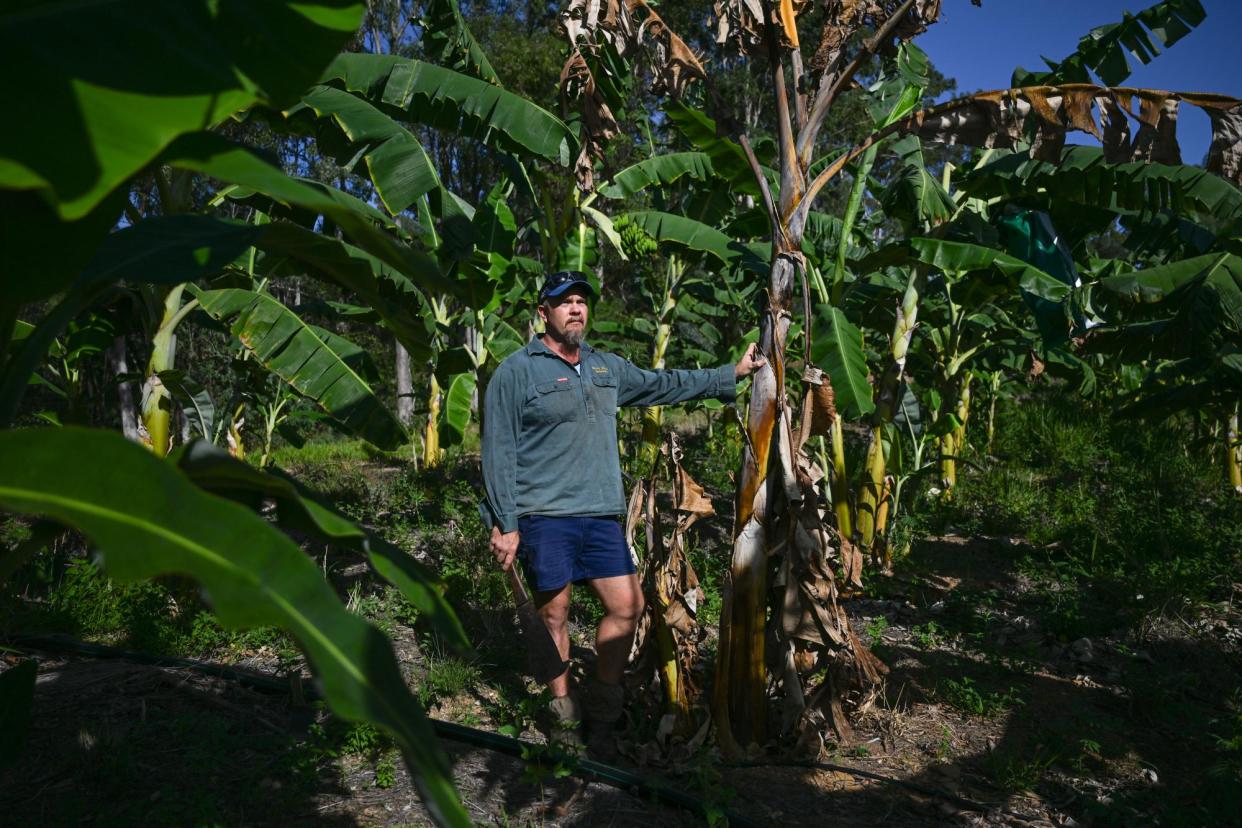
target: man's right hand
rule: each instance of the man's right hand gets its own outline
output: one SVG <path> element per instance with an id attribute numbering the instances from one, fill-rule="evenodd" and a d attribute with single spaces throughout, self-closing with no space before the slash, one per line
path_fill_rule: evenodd
<path id="1" fill-rule="evenodd" d="M 507 572 L 510 568 L 518 550 L 520 534 L 517 530 L 503 534 L 498 526 L 493 526 L 491 536 L 491 549 L 503 571 Z"/>

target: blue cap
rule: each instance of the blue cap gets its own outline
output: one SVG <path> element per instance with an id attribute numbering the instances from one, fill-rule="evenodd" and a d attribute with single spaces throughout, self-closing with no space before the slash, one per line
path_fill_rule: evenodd
<path id="1" fill-rule="evenodd" d="M 546 299 L 560 296 L 575 286 L 583 286 L 592 296 L 597 294 L 585 274 L 579 271 L 565 270 L 548 275 L 539 293 L 538 300 L 541 304 Z"/>

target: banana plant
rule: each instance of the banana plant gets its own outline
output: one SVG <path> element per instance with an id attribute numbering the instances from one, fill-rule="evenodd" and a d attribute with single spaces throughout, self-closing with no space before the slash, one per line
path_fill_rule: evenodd
<path id="1" fill-rule="evenodd" d="M 1090 353 L 1099 353 L 1142 367 L 1143 379 L 1139 388 L 1125 402 L 1119 413 L 1159 421 L 1182 412 L 1200 411 L 1219 423 L 1226 474 L 1231 489 L 1237 490 L 1238 466 L 1237 412 L 1242 395 L 1242 261 L 1229 241 L 1225 249 L 1172 263 L 1106 276 L 1088 287 L 1102 323 L 1085 333 L 1084 348 Z"/>

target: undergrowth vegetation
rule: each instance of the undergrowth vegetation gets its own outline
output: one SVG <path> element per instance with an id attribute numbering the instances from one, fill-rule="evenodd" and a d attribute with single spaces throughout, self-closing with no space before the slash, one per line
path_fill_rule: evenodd
<path id="1" fill-rule="evenodd" d="M 990 457 L 978 454 L 978 473 L 965 476 L 951 499 L 933 500 L 924 494 L 911 519 L 920 529 L 1012 538 L 1019 571 L 1033 582 L 1048 607 L 1057 634 L 1070 640 L 1092 632 L 1133 624 L 1146 617 L 1228 598 L 1242 563 L 1242 502 L 1221 485 L 1223 462 L 1205 451 L 1190 423 L 1175 421 L 1155 425 L 1118 418 L 1072 395 L 1053 391 L 1006 403 Z"/>

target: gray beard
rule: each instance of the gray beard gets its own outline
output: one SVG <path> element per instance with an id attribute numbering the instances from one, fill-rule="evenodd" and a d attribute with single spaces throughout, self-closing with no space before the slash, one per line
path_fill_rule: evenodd
<path id="1" fill-rule="evenodd" d="M 563 336 L 563 340 L 565 344 L 576 347 L 580 345 L 584 335 L 584 330 L 582 327 L 566 331 Z"/>

